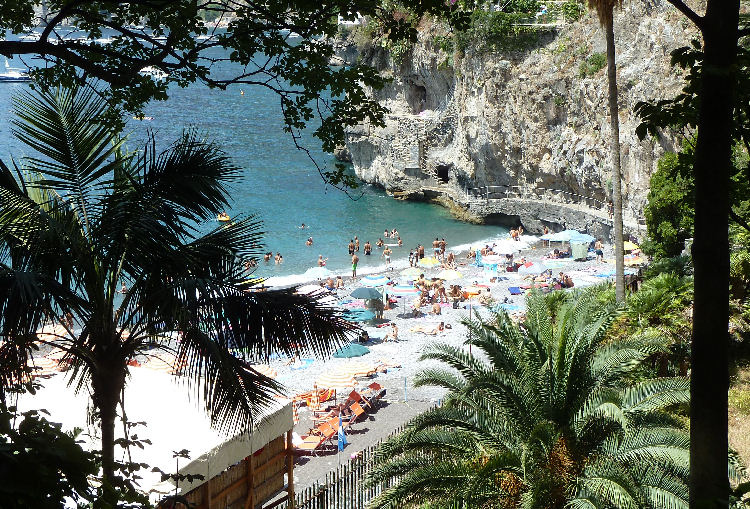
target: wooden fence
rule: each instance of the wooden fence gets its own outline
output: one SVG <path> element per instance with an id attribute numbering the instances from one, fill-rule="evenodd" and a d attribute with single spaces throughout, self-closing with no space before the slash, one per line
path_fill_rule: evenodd
<path id="1" fill-rule="evenodd" d="M 383 441 L 379 441 L 378 443 L 358 453 L 355 458 L 341 465 L 337 469 L 326 474 L 325 478 L 302 490 L 297 493 L 293 505 L 287 501 L 277 507 L 284 509 L 332 509 L 359 509 L 364 508 L 378 495 L 397 482 L 397 477 L 389 481 L 389 482 L 366 488 L 364 484 L 364 480 L 368 473 L 372 471 L 376 449 Z M 391 434 L 389 438 L 403 431 L 404 427 L 400 427 Z"/>

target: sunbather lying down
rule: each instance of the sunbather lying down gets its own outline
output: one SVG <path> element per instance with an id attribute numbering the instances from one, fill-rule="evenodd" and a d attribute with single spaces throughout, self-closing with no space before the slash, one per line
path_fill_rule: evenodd
<path id="1" fill-rule="evenodd" d="M 441 332 L 443 332 L 446 327 L 444 322 L 440 322 L 437 326 L 431 327 L 426 325 L 422 325 L 416 326 L 410 329 L 410 332 L 417 332 L 431 335 L 435 335 Z M 450 323 L 446 328 L 451 328 Z"/>

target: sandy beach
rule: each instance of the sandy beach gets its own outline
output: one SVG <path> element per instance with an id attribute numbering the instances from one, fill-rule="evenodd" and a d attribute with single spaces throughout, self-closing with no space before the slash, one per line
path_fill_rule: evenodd
<path id="1" fill-rule="evenodd" d="M 384 311 L 383 320 L 377 320 L 378 327 L 374 322 L 363 322 L 362 327 L 370 339 L 363 343 L 370 352 L 355 359 L 361 362 L 391 367 L 370 377 L 357 378 L 361 388 L 375 381 L 387 389 L 383 405 L 369 413 L 366 420 L 354 426 L 345 451 L 301 458 L 295 470 L 296 485 L 301 489 L 320 479 L 325 473 L 361 450 L 382 440 L 417 414 L 438 403 L 444 395 L 443 390 L 433 387 L 414 387 L 413 382 L 416 373 L 431 366 L 431 362 L 418 360 L 428 344 L 439 342 L 466 349 L 467 329 L 462 322 L 470 317 L 487 316 L 494 307 L 501 306 L 512 314 L 522 315 L 525 310 L 525 295 L 511 295 L 509 289 L 530 283 L 521 273 L 504 271 L 492 272 L 476 266 L 465 251 L 455 253 L 461 278 L 445 282 L 446 289 L 457 283 L 464 288 L 474 285 L 490 290 L 493 300 L 489 307 L 478 305 L 477 299 L 461 302 L 456 310 L 450 303 L 441 305 L 441 315 L 424 314 L 412 318 L 412 302 L 416 296 L 397 297 L 397 305 Z M 572 277 L 576 287 L 590 286 L 613 278 L 614 265 L 597 261 L 591 251 L 587 261 L 574 261 L 569 258 L 553 260 L 544 258 L 554 247 L 543 246 L 536 236 L 524 236 L 521 242 L 514 242 L 518 247 L 515 258 L 537 263 L 541 261 L 556 275 L 561 271 Z M 289 396 L 311 390 L 315 382 L 324 375 L 342 369 L 351 359 L 330 358 L 326 359 L 303 359 L 288 366 L 289 359 L 274 359 L 269 366 L 279 374 L 275 379 L 287 386 Z M 366 302 L 349 296 L 354 290 L 363 286 L 363 276 L 357 279 L 345 278 L 345 288 L 329 293 L 343 308 L 364 307 Z M 294 431 L 303 436 L 313 425 L 310 412 L 304 404 L 298 411 L 299 420 Z M 407 284 L 416 277 L 400 275 L 402 268 L 380 273 L 400 284 Z M 415 328 L 432 329 L 443 321 L 446 329 L 434 335 L 410 331 Z M 437 266 L 421 269 L 426 279 L 436 277 L 443 269 Z M 392 322 L 398 326 L 398 341 L 384 340 Z M 605 260 L 612 257 L 612 246 L 604 246 Z M 426 313 L 431 309 L 428 304 L 421 310 Z M 339 391 L 339 402 L 347 395 Z"/>

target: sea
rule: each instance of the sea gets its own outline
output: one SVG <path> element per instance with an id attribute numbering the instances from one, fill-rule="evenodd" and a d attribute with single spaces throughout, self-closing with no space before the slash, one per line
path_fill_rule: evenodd
<path id="1" fill-rule="evenodd" d="M 393 248 L 392 265 L 395 270 L 408 266 L 408 251 L 421 243 L 429 254 L 434 238 L 445 238 L 449 249 L 464 250 L 507 237 L 508 231 L 503 227 L 471 224 L 455 220 L 445 208 L 427 203 L 394 199 L 379 187 L 364 183 L 357 189 L 345 193 L 325 184 L 310 156 L 322 167 L 331 169 L 335 163 L 333 156 L 323 152 L 310 130 L 302 133 L 299 143 L 308 149 L 310 155 L 297 149 L 289 133 L 284 131 L 279 99 L 273 92 L 258 86 L 236 85 L 224 90 L 210 89 L 198 83 L 184 88 L 171 86 L 168 100 L 150 102 L 144 110 L 146 121 L 127 117 L 128 150 L 136 150 L 143 146 L 149 131 L 155 134 L 157 145 L 164 148 L 177 139 L 184 129 L 196 129 L 219 145 L 242 171 L 243 178 L 231 188 L 231 208 L 226 211 L 233 217 L 254 215 L 263 222 L 263 251 L 283 254 L 283 264 L 259 262 L 252 277 L 268 277 L 270 286 L 299 284 L 313 279 L 307 271 L 316 266 L 320 254 L 327 260 L 327 268 L 335 275 L 351 275 L 351 259 L 346 246 L 357 235 L 362 247 L 367 240 L 373 245 L 372 256 L 365 256 L 360 246 L 359 275 L 381 271 L 386 267 L 381 249 L 374 248 L 379 237 Z M 12 96 L 30 91 L 26 83 L 0 83 L 0 157 L 8 164 L 31 154 L 30 149 L 14 138 L 11 131 Z M 403 247 L 396 246 L 396 240 L 383 237 L 384 231 L 397 229 L 403 241 Z M 200 226 L 206 231 L 221 225 L 216 220 Z M 7 59 L 11 67 L 24 67 L 20 60 Z M 313 240 L 312 247 L 305 244 L 310 236 Z"/>

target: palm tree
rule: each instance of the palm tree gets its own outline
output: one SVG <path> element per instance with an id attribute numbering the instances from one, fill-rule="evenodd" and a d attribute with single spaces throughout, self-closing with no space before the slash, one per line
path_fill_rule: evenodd
<path id="1" fill-rule="evenodd" d="M 16 100 L 15 136 L 41 155 L 27 159 L 24 171 L 0 163 L 0 333 L 5 341 L 0 349 L 0 390 L 3 395 L 22 374 L 38 329 L 46 319 L 65 324 L 66 332 L 48 343 L 63 349 L 72 365 L 69 382 L 78 390 L 88 386 L 101 430 L 103 476 L 111 481 L 114 474 L 115 421 L 128 374 L 128 362 L 138 356 L 170 352 L 187 365 L 185 373 L 216 426 L 227 430 L 247 429 L 255 416 L 281 388 L 276 382 L 247 367 L 246 360 L 266 359 L 272 351 L 297 356 L 302 350 L 325 356 L 354 329 L 331 309 L 291 290 L 252 292 L 241 265 L 261 252 L 259 224 L 252 216 L 201 234 L 201 223 L 214 217 L 228 205 L 228 185 L 239 177 L 239 171 L 216 146 L 188 133 L 162 153 L 157 154 L 153 137 L 141 154 L 127 154 L 106 121 L 107 105 L 91 91 L 81 89 L 22 96 Z M 240 359 L 231 354 L 230 349 L 245 352 Z"/>
<path id="2" fill-rule="evenodd" d="M 622 6 L 622 0 L 588 0 L 589 7 L 596 9 L 601 26 L 604 27 L 606 42 L 608 89 L 608 96 L 611 130 L 610 145 L 612 161 L 613 205 L 613 217 L 615 237 L 616 283 L 616 297 L 618 302 L 624 302 L 625 298 L 624 273 L 624 262 L 622 204 L 621 180 L 622 176 L 620 159 L 619 136 L 619 118 L 618 95 L 616 72 L 615 46 L 613 26 L 613 8 Z"/>
<path id="3" fill-rule="evenodd" d="M 375 508 L 418 506 L 422 501 L 452 507 L 563 508 L 687 507 L 689 436 L 664 409 L 688 401 L 689 381 L 683 378 L 634 380 L 640 361 L 665 348 L 663 340 L 652 336 L 612 339 L 607 330 L 619 313 L 612 304 L 603 307 L 597 291 L 587 291 L 562 303 L 536 295 L 529 298 L 526 323 L 514 324 L 505 313 L 496 314 L 491 321 L 467 322 L 472 335 L 473 356 L 462 349 L 440 344 L 430 347 L 422 358 L 440 362 L 447 367 L 426 369 L 417 380 L 418 385 L 436 385 L 449 391 L 443 405 L 428 411 L 411 421 L 405 431 L 383 444 L 376 454 L 376 465 L 368 480 L 372 485 L 398 479 L 373 502 Z"/>

